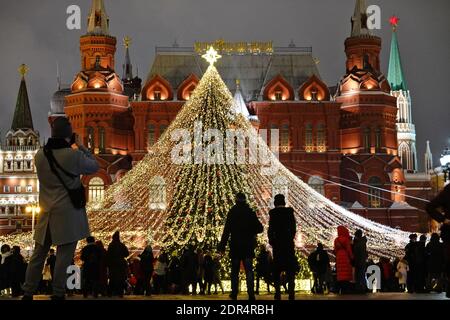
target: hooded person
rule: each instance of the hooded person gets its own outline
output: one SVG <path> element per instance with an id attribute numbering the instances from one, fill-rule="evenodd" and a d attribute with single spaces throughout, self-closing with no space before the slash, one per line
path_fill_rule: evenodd
<path id="1" fill-rule="evenodd" d="M 339 284 L 340 290 L 343 293 L 347 293 L 350 288 L 350 282 L 353 281 L 353 258 L 352 245 L 350 236 L 349 231 L 346 227 L 342 226 L 338 226 L 337 231 L 338 235 L 334 242 L 334 250 L 336 258 L 336 264 L 337 280 Z"/>
<path id="2" fill-rule="evenodd" d="M 53 294 L 52 299 L 60 300 L 65 298 L 66 278 L 67 267 L 71 264 L 78 241 L 89 236 L 90 232 L 85 207 L 84 188 L 81 183 L 80 176 L 93 174 L 98 171 L 99 166 L 95 158 L 76 138 L 72 131 L 71 125 L 68 119 L 64 117 L 59 117 L 52 122 L 52 136 L 43 148 L 38 151 L 35 157 L 35 162 L 40 188 L 39 204 L 41 208 L 34 234 L 35 247 L 27 269 L 24 287 L 24 300 L 31 300 L 38 286 L 46 257 L 52 245 L 57 246 L 56 260 L 53 281 Z"/>

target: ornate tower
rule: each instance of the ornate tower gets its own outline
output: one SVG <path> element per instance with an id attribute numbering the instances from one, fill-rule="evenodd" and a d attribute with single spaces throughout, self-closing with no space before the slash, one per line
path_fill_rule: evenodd
<path id="1" fill-rule="evenodd" d="M 4 144 L 0 145 L 0 214 L 3 218 L 0 218 L 0 234 L 7 233 L 16 230 L 28 229 L 30 226 L 30 222 L 26 214 L 25 209 L 27 205 L 38 201 L 38 182 L 34 162 L 35 153 L 40 149 L 39 132 L 34 130 L 32 117 L 25 78 L 28 68 L 23 64 L 19 69 L 21 80 L 11 128 L 6 135 Z"/>
<path id="2" fill-rule="evenodd" d="M 128 108 L 128 96 L 123 94 L 124 89 L 119 76 L 115 73 L 114 56 L 116 49 L 116 38 L 109 34 L 109 20 L 102 0 L 93 0 L 91 9 L 88 19 L 87 33 L 80 37 L 81 70 L 76 76 L 71 86 L 71 94 L 65 97 L 65 106 L 64 111 L 71 121 L 74 130 L 83 140 L 84 144 L 97 154 L 127 154 L 133 148 L 132 133 L 133 121 Z"/>
<path id="3" fill-rule="evenodd" d="M 393 201 L 403 201 L 403 196 L 398 193 L 384 193 L 379 190 L 384 189 L 397 192 L 404 191 L 404 178 L 400 163 L 397 157 L 397 147 L 396 119 L 397 111 L 396 98 L 390 95 L 391 90 L 387 80 L 380 70 L 380 63 L 381 39 L 373 34 L 367 27 L 366 4 L 364 0 L 357 0 L 352 18 L 351 36 L 345 40 L 346 66 L 346 73 L 340 80 L 336 97 L 336 101 L 341 103 L 341 144 L 344 157 L 341 165 L 341 175 L 348 180 L 353 180 L 357 184 L 361 183 L 359 194 L 344 189 L 342 197 L 345 201 L 352 202 L 356 201 L 368 207 L 386 207 L 391 204 L 383 199 L 389 198 Z"/>
<path id="4" fill-rule="evenodd" d="M 408 90 L 402 67 L 397 37 L 397 33 L 398 17 L 394 16 L 390 18 L 390 23 L 392 26 L 392 35 L 388 73 L 388 79 L 391 89 L 391 94 L 397 98 L 397 123 L 398 153 L 402 163 L 403 169 L 413 173 L 417 171 L 417 163 L 416 140 L 415 127 L 412 122 L 410 90 Z"/>
<path id="5" fill-rule="evenodd" d="M 141 91 L 141 87 L 142 81 L 138 76 L 133 77 L 133 67 L 130 56 L 129 49 L 131 42 L 131 38 L 125 36 L 124 41 L 124 45 L 126 49 L 125 60 L 123 67 L 122 82 L 123 82 L 125 94 L 132 100 L 137 100 L 139 97 Z"/>

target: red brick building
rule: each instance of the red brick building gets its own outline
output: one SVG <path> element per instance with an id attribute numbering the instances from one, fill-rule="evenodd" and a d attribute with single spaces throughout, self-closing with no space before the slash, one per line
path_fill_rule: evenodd
<path id="1" fill-rule="evenodd" d="M 391 87 L 380 69 L 381 38 L 371 34 L 364 21 L 365 11 L 364 1 L 356 1 L 355 11 L 352 17 L 351 36 L 345 40 L 346 66 L 337 87 L 330 88 L 321 79 L 311 48 L 297 47 L 293 44 L 285 48 L 273 47 L 269 44 L 246 43 L 228 44 L 220 40 L 214 44 L 222 55 L 216 66 L 228 87 L 239 101 L 244 101 L 245 112 L 259 129 L 280 129 L 280 161 L 319 193 L 371 219 L 409 230 L 417 230 L 427 228 L 421 212 L 405 203 L 405 179 L 401 162 L 397 154 L 398 147 L 396 126 L 397 100 L 391 93 Z M 102 197 L 103 190 L 131 168 L 133 161 L 139 161 L 167 127 L 195 88 L 208 64 L 200 57 L 204 46 L 197 44 L 194 48 L 170 47 L 156 49 L 156 56 L 146 79 L 141 87 L 140 79 L 133 76 L 129 50 L 129 40 L 126 41 L 126 58 L 122 80 L 115 70 L 116 39 L 109 34 L 109 22 L 102 0 L 93 0 L 86 34 L 80 38 L 81 70 L 76 76 L 69 90 L 57 92 L 49 120 L 65 113 L 84 142 L 97 156 L 101 169 L 97 174 L 83 178 L 91 199 Z"/>

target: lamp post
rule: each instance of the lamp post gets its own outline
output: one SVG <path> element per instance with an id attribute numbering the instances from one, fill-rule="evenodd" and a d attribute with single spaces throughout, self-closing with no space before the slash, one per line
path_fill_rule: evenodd
<path id="1" fill-rule="evenodd" d="M 32 236 L 34 239 L 34 233 L 35 219 L 35 215 L 40 213 L 40 209 L 41 210 L 38 204 L 36 203 L 32 203 L 26 207 L 26 212 L 28 213 L 32 213 Z"/>
<path id="2" fill-rule="evenodd" d="M 444 174 L 444 184 L 445 186 L 448 180 L 449 182 L 450 178 L 449 176 L 450 170 L 450 149 L 447 147 L 443 152 L 442 156 L 441 154 L 440 162 L 442 170 Z"/>

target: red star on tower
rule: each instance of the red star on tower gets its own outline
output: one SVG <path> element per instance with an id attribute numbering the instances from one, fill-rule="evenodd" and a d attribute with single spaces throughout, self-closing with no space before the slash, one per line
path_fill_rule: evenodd
<path id="1" fill-rule="evenodd" d="M 399 18 L 395 15 L 394 15 L 390 17 L 389 22 L 393 28 L 395 30 L 398 24 L 399 20 Z"/>

